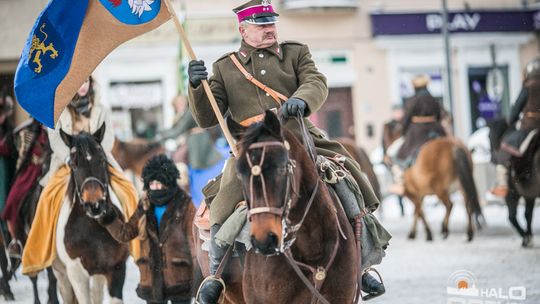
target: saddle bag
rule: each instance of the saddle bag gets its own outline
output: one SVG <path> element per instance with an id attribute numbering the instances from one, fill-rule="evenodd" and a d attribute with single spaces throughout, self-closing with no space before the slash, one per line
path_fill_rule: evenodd
<path id="1" fill-rule="evenodd" d="M 362 272 L 374 265 L 381 263 L 382 259 L 385 255 L 385 251 L 391 238 L 390 234 L 372 213 L 367 210 L 363 196 L 357 183 L 343 165 L 343 162 L 339 159 L 334 159 L 318 156 L 317 166 L 323 175 L 323 179 L 331 191 L 335 193 L 348 219 L 352 223 L 357 216 L 364 214 L 361 220 L 362 228 L 361 240 L 362 250 L 361 249 Z"/>

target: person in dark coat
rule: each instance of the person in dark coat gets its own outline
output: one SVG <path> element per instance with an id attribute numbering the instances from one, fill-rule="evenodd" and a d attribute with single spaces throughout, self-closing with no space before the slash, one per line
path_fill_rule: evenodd
<path id="1" fill-rule="evenodd" d="M 512 107 L 509 115 L 507 118 L 507 125 L 511 128 L 506 133 L 503 138 L 500 145 L 500 150 L 495 153 L 494 162 L 496 163 L 497 179 L 497 185 L 490 191 L 495 195 L 502 197 L 506 196 L 508 189 L 508 169 L 509 161 L 511 156 L 518 157 L 522 157 L 524 152 L 522 145 L 530 135 L 534 135 L 531 131 L 540 130 L 540 58 L 538 57 L 530 61 L 525 68 L 523 85 L 519 95 Z"/>
<path id="2" fill-rule="evenodd" d="M 17 238 L 17 232 L 22 230 L 18 225 L 18 213 L 20 205 L 32 188 L 42 175 L 43 164 L 46 160 L 49 153 L 49 146 L 46 128 L 38 121 L 33 118 L 31 118 L 19 126 L 13 131 L 14 135 L 14 141 L 18 157 L 16 164 L 15 178 L 6 200 L 6 205 L 0 216 L 2 219 L 7 221 L 9 231 L 11 235 L 12 239 L 8 247 L 9 257 L 20 259 L 22 252 L 22 244 Z"/>
<path id="3" fill-rule="evenodd" d="M 192 234 L 192 223 L 195 213 L 195 208 L 189 196 L 178 185 L 179 172 L 172 160 L 164 155 L 158 155 L 150 159 L 143 169 L 142 176 L 146 193 L 145 197 L 141 200 L 136 211 L 125 224 L 111 207 L 99 221 L 118 242 L 127 242 L 139 236 L 141 242 L 141 256 L 136 262 L 140 271 L 140 281 L 136 291 L 138 296 L 150 303 L 161 303 L 186 304 L 191 303 L 194 270 L 196 263 L 194 252 L 194 242 Z"/>
<path id="4" fill-rule="evenodd" d="M 396 163 L 403 169 L 410 167 L 414 162 L 421 146 L 430 140 L 447 135 L 441 123 L 444 113 L 443 108 L 439 102 L 431 95 L 427 89 L 428 81 L 424 78 L 428 76 L 421 76 L 413 80 L 416 94 L 405 103 L 405 111 L 402 128 L 402 132 L 404 141 L 397 154 L 397 159 Z"/>

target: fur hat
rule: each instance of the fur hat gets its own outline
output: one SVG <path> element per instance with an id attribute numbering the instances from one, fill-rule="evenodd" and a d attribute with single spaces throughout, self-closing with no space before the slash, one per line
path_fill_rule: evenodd
<path id="1" fill-rule="evenodd" d="M 421 75 L 416 75 L 412 80 L 413 87 L 416 88 L 420 88 L 427 87 L 431 79 L 429 75 L 425 74 L 419 74 Z"/>
<path id="2" fill-rule="evenodd" d="M 142 173 L 142 177 L 144 184 L 144 189 L 148 191 L 150 182 L 154 180 L 161 182 L 164 185 L 169 188 L 176 187 L 177 185 L 177 179 L 181 176 L 176 166 L 173 161 L 164 154 L 160 154 L 153 157 L 146 163 L 143 169 Z"/>

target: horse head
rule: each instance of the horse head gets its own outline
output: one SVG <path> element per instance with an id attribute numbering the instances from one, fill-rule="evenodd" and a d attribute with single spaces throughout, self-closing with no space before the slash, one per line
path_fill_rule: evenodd
<path id="1" fill-rule="evenodd" d="M 289 131 L 282 129 L 280 122 L 275 114 L 271 111 L 266 111 L 265 120 L 247 128 L 242 126 L 231 119 L 227 120 L 229 128 L 239 143 L 239 154 L 237 160 L 237 173 L 242 182 L 244 194 L 248 207 L 248 217 L 251 223 L 250 231 L 252 244 L 258 252 L 267 255 L 278 254 L 287 234 L 287 215 L 297 200 L 296 189 L 299 189 L 300 176 L 294 169 L 296 164 L 294 152 L 302 149 L 299 143 Z"/>
<path id="2" fill-rule="evenodd" d="M 71 170 L 71 180 L 70 189 L 73 189 L 76 196 L 72 201 L 77 201 L 82 204 L 84 210 L 89 217 L 93 218 L 97 218 L 105 212 L 106 204 L 110 203 L 108 192 L 109 177 L 107 157 L 100 144 L 103 139 L 105 131 L 105 123 L 93 134 L 83 132 L 72 136 L 60 130 L 61 138 L 70 150 L 68 165 Z"/>

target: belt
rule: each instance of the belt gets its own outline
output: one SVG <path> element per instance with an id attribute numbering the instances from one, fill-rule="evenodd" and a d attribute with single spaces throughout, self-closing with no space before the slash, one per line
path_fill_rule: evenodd
<path id="1" fill-rule="evenodd" d="M 534 111 L 535 112 L 531 111 L 529 111 L 525 113 L 525 116 L 528 118 L 536 119 L 540 119 L 540 112 Z"/>
<path id="2" fill-rule="evenodd" d="M 252 82 L 253 84 L 261 89 L 270 95 L 278 105 L 279 106 L 288 99 L 286 96 L 280 93 L 265 85 L 256 79 L 248 72 L 247 71 L 238 60 L 234 54 L 230 54 L 230 56 L 229 56 L 235 65 L 245 77 L 248 81 Z"/>
<path id="3" fill-rule="evenodd" d="M 240 122 L 241 125 L 245 127 L 247 127 L 254 123 L 262 121 L 264 118 L 265 114 L 264 113 L 262 114 L 256 115 L 248 118 Z M 277 108 L 271 108 L 273 109 L 269 109 L 272 111 L 277 115 Z"/>
<path id="4" fill-rule="evenodd" d="M 431 123 L 436 122 L 436 120 L 435 116 L 413 116 L 412 119 L 412 123 Z"/>

